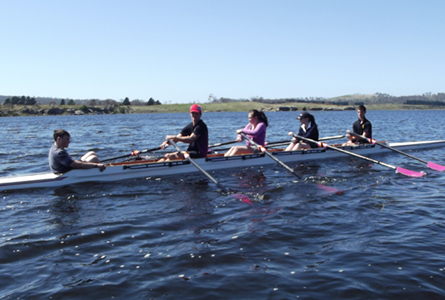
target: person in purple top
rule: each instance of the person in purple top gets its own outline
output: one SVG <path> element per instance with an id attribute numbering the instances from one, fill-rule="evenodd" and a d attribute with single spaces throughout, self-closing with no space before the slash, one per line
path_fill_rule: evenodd
<path id="1" fill-rule="evenodd" d="M 248 113 L 249 122 L 244 129 L 239 129 L 236 131 L 238 135 L 237 139 L 240 143 L 242 140 L 240 133 L 244 133 L 245 134 L 256 143 L 262 146 L 265 146 L 266 130 L 268 123 L 268 119 L 264 113 L 254 109 Z M 246 146 L 235 146 L 230 149 L 224 156 L 229 156 L 247 154 L 255 153 L 255 149 L 247 140 Z"/>
<path id="2" fill-rule="evenodd" d="M 194 103 L 190 108 L 190 114 L 192 122 L 183 128 L 179 134 L 175 135 L 167 135 L 164 142 L 159 146 L 164 149 L 169 143 L 169 139 L 176 143 L 178 141 L 189 144 L 187 151 L 191 158 L 202 158 L 207 156 L 208 150 L 208 130 L 207 125 L 203 122 L 201 118 L 202 114 L 202 107 Z M 160 161 L 179 159 L 184 159 L 184 155 L 179 152 L 173 152 L 165 155 Z"/>

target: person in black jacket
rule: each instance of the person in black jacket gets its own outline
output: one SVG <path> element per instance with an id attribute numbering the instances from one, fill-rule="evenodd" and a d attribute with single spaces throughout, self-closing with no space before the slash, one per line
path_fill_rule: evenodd
<path id="1" fill-rule="evenodd" d="M 307 112 L 302 112 L 298 118 L 296 119 L 300 120 L 301 124 L 300 129 L 299 127 L 298 135 L 307 138 L 318 141 L 319 137 L 318 127 L 315 121 L 314 116 Z M 294 137 L 292 141 L 285 151 L 297 150 L 302 149 L 306 149 L 317 148 L 318 146 L 316 143 L 306 142 L 298 139 Z M 288 135 L 294 135 L 291 131 Z"/>

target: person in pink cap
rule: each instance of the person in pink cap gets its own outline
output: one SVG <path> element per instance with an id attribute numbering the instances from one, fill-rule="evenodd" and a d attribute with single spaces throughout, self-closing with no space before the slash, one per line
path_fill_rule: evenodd
<path id="1" fill-rule="evenodd" d="M 165 137 L 165 141 L 161 144 L 161 148 L 165 149 L 165 146 L 169 144 L 168 140 L 170 139 L 174 142 L 181 142 L 189 144 L 187 151 L 190 155 L 191 158 L 201 158 L 207 156 L 208 148 L 208 130 L 207 125 L 203 122 L 201 118 L 202 114 L 202 108 L 197 104 L 193 104 L 190 108 L 190 114 L 192 122 L 183 128 L 179 134 L 175 135 L 168 135 Z M 173 152 L 165 155 L 160 161 L 169 160 L 180 159 L 184 159 L 183 153 L 177 152 Z"/>

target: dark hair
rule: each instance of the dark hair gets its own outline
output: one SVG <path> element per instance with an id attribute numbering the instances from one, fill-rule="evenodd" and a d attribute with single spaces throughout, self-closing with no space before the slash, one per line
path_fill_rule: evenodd
<path id="1" fill-rule="evenodd" d="M 309 120 L 313 125 L 317 125 L 315 121 L 315 117 L 311 114 L 308 114 L 308 118 Z"/>
<path id="2" fill-rule="evenodd" d="M 258 118 L 259 122 L 264 122 L 267 128 L 268 124 L 268 120 L 267 117 L 263 111 L 259 111 L 255 109 L 253 109 L 248 112 L 253 114 L 251 115 Z"/>
<path id="3" fill-rule="evenodd" d="M 360 110 L 366 113 L 366 107 L 363 105 L 359 105 L 357 109 L 358 110 Z"/>
<path id="4" fill-rule="evenodd" d="M 69 136 L 70 138 L 70 135 L 66 130 L 62 129 L 55 129 L 53 135 L 54 141 L 56 141 L 58 137 L 63 138 L 65 136 Z"/>

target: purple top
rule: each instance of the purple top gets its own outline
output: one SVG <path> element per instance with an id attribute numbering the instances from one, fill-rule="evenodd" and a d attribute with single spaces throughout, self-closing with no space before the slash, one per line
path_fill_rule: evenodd
<path id="1" fill-rule="evenodd" d="M 244 129 L 243 128 L 242 133 L 246 134 L 248 137 L 258 144 L 262 146 L 265 146 L 266 131 L 267 126 L 264 122 L 260 122 L 256 125 L 255 129 L 251 129 L 252 125 L 251 123 L 248 123 Z M 252 146 L 250 142 L 246 141 L 247 145 L 248 146 Z"/>

